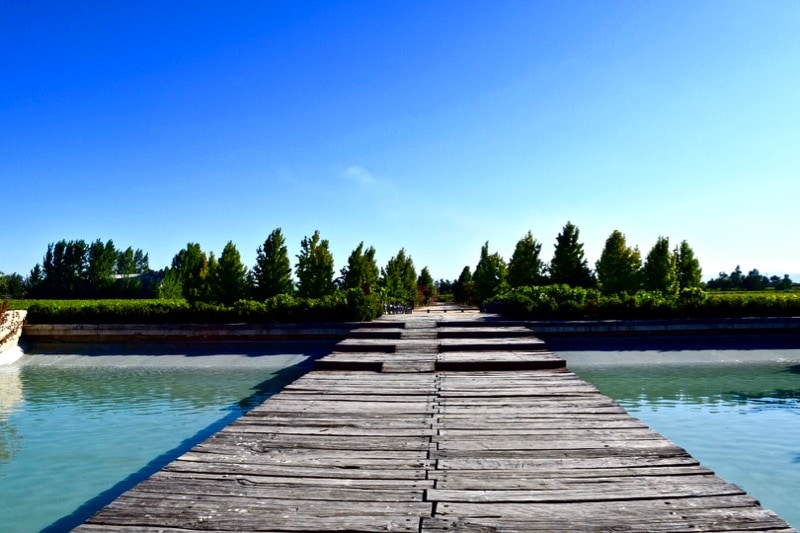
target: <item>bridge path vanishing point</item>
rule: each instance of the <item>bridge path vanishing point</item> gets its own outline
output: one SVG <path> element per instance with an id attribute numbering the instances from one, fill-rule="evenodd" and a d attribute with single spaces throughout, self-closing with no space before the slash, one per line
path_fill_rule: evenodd
<path id="1" fill-rule="evenodd" d="M 515 531 L 796 531 L 739 488 L 720 479 L 677 446 L 655 432 L 578 377 L 527 328 L 486 320 L 476 313 L 417 313 L 384 317 L 355 330 L 305 376 L 99 511 L 75 531 L 339 531 L 468 532 Z"/>

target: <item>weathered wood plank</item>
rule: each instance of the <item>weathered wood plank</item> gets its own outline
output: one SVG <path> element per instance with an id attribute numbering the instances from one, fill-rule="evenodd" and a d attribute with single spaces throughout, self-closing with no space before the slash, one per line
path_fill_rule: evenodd
<path id="1" fill-rule="evenodd" d="M 698 466 L 698 461 L 686 453 L 676 456 L 646 456 L 642 455 L 626 456 L 612 456 L 577 458 L 562 459 L 551 457 L 538 458 L 508 457 L 485 458 L 481 457 L 462 457 L 442 459 L 438 460 L 435 471 L 448 473 L 459 472 L 480 472 L 484 470 L 496 471 L 501 470 L 514 472 L 565 471 L 566 469 L 587 470 L 614 468 L 635 470 L 641 468 L 675 467 Z"/>
<path id="2" fill-rule="evenodd" d="M 197 447 L 176 461 L 201 461 L 208 464 L 219 464 L 221 468 L 230 468 L 231 472 L 236 472 L 236 466 L 243 463 L 255 467 L 275 468 L 277 472 L 281 468 L 297 468 L 300 474 L 304 468 L 338 469 L 343 472 L 347 471 L 380 470 L 388 472 L 394 470 L 410 471 L 403 477 L 418 476 L 420 471 L 425 477 L 425 472 L 432 468 L 433 461 L 423 458 L 405 455 L 400 457 L 389 457 L 385 454 L 366 458 L 363 454 L 344 453 L 336 455 L 313 453 L 300 454 L 296 451 L 276 451 L 268 454 L 254 452 L 235 447 L 223 447 L 204 448 Z"/>
<path id="3" fill-rule="evenodd" d="M 487 491 L 535 491 L 539 492 L 580 491 L 603 492 L 606 487 L 612 487 L 617 491 L 631 491 L 631 494 L 644 494 L 655 486 L 671 487 L 706 486 L 717 485 L 719 480 L 709 471 L 696 471 L 679 474 L 665 472 L 654 475 L 642 472 L 631 473 L 627 472 L 623 475 L 610 476 L 601 471 L 582 472 L 578 475 L 565 471 L 560 476 L 553 472 L 549 475 L 537 472 L 524 474 L 508 475 L 498 472 L 495 477 L 463 476 L 442 476 L 437 478 L 436 488 L 442 490 L 474 490 L 478 488 Z"/>
<path id="4" fill-rule="evenodd" d="M 655 500 L 670 498 L 714 497 L 745 494 L 740 488 L 734 485 L 723 483 L 712 483 L 706 482 L 692 483 L 688 482 L 677 484 L 651 483 L 644 488 L 640 485 L 617 482 L 604 486 L 601 491 L 596 487 L 587 487 L 583 484 L 579 484 L 575 487 L 547 490 L 466 490 L 430 489 L 427 495 L 429 501 L 442 502 L 491 503 L 507 503 L 520 502 L 543 503 L 598 502 L 625 500 Z"/>
<path id="5" fill-rule="evenodd" d="M 316 466 L 316 462 L 297 464 L 286 464 L 278 462 L 246 462 L 239 456 L 204 458 L 197 454 L 189 457 L 183 456 L 165 467 L 163 471 L 170 472 L 214 474 L 252 474 L 266 476 L 309 478 L 370 479 L 426 479 L 426 472 L 423 464 L 409 465 L 404 469 L 385 466 L 363 465 L 351 463 L 334 467 L 323 465 Z"/>
<path id="6" fill-rule="evenodd" d="M 192 484 L 207 486 L 229 486 L 236 485 L 254 488 L 259 487 L 277 487 L 288 488 L 295 487 L 336 488 L 381 490 L 420 491 L 433 488 L 433 480 L 396 478 L 383 479 L 373 478 L 357 478 L 323 477 L 319 476 L 309 477 L 269 475 L 261 475 L 254 473 L 227 472 L 223 473 L 201 472 L 184 472 L 171 469 L 164 469 L 151 477 L 148 481 L 149 485 L 143 487 L 143 491 L 154 486 L 166 484 L 173 486 Z"/>
<path id="7" fill-rule="evenodd" d="M 531 338 L 524 337 L 520 338 L 512 338 L 458 339 L 439 339 L 439 351 L 443 352 L 452 351 L 499 351 L 503 350 L 522 351 L 547 351 L 546 344 L 541 340 L 535 337 Z"/>

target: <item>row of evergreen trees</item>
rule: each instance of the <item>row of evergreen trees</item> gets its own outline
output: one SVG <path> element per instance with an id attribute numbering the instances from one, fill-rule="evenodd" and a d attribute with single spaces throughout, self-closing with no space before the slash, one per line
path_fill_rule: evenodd
<path id="1" fill-rule="evenodd" d="M 28 297 L 57 299 L 72 298 L 132 298 L 141 297 L 147 288 L 141 275 L 150 272 L 148 255 L 141 250 L 128 247 L 123 250 L 117 249 L 112 240 L 104 242 L 99 239 L 90 243 L 83 240 L 63 240 L 49 244 L 42 263 L 35 265 L 23 286 Z"/>
<path id="2" fill-rule="evenodd" d="M 627 245 L 625 235 L 616 229 L 607 239 L 600 258 L 595 264 L 595 271 L 591 269 L 584 254 L 583 245 L 579 240 L 579 229 L 568 221 L 556 239 L 554 254 L 550 262 L 546 264 L 541 257 L 542 244 L 535 239 L 530 231 L 518 242 L 508 263 L 497 253 L 490 253 L 488 242 L 483 245 L 478 262 L 473 272 L 466 265 L 455 283 L 440 282 L 440 288 L 446 287 L 452 289 L 455 301 L 483 303 L 508 289 L 527 286 L 556 285 L 564 284 L 572 287 L 597 288 L 604 294 L 634 293 L 640 290 L 659 291 L 665 294 L 677 293 L 680 289 L 702 286 L 702 271 L 693 251 L 685 240 L 672 251 L 667 237 L 660 237 L 643 261 L 639 249 Z"/>
<path id="3" fill-rule="evenodd" d="M 347 264 L 336 277 L 328 240 L 321 238 L 319 231 L 301 241 L 294 274 L 281 228 L 276 228 L 256 251 L 255 265 L 249 269 L 242 261 L 241 256 L 232 240 L 227 243 L 218 258 L 214 252 L 206 253 L 198 243 L 189 243 L 174 256 L 170 267 L 156 273 L 150 269 L 148 255 L 137 249 L 118 250 L 111 240 L 104 243 L 99 239 L 89 244 L 82 240 L 72 241 L 63 240 L 49 245 L 42 264 L 36 264 L 27 280 L 19 279 L 20 293 L 32 298 L 54 299 L 95 298 L 134 298 L 139 297 L 184 298 L 188 300 L 230 305 L 239 300 L 263 301 L 279 295 L 289 295 L 305 298 L 320 298 L 333 294 L 336 290 L 360 289 L 366 294 L 377 292 L 386 300 L 411 306 L 430 297 L 435 284 L 426 266 L 418 276 L 412 259 L 402 248 L 383 268 L 379 268 L 375 259 L 375 249 L 360 243 L 348 258 Z"/>
<path id="4" fill-rule="evenodd" d="M 302 239 L 294 267 L 295 281 L 282 228 L 276 228 L 257 249 L 255 264 L 250 270 L 245 266 L 235 245 L 229 240 L 218 259 L 213 252 L 207 255 L 197 243 L 190 243 L 174 257 L 171 267 L 165 270 L 161 293 L 163 297 L 183 297 L 190 301 L 202 301 L 229 305 L 236 301 L 248 299 L 262 301 L 281 295 L 292 295 L 302 298 L 322 298 L 340 290 L 359 289 L 367 295 L 377 292 L 384 300 L 411 306 L 428 298 L 434 282 L 426 266 L 418 276 L 412 259 L 403 248 L 390 259 L 385 267 L 379 269 L 375 259 L 376 252 L 373 246 L 365 247 L 362 241 L 349 255 L 346 266 L 340 270 L 339 276 L 335 278 L 334 259 L 327 239 L 322 239 L 318 231 Z"/>
<path id="5" fill-rule="evenodd" d="M 490 251 L 488 241 L 483 246 L 474 272 L 466 265 L 455 282 L 441 280 L 435 285 L 426 266 L 418 277 L 411 257 L 402 249 L 382 268 L 377 267 L 374 248 L 359 243 L 336 278 L 328 241 L 320 237 L 319 231 L 302 240 L 293 271 L 281 228 L 275 229 L 257 249 L 253 268 L 245 267 L 234 243 L 229 241 L 219 256 L 203 251 L 198 243 L 190 243 L 173 258 L 171 266 L 156 273 L 150 271 L 148 255 L 138 249 L 117 249 L 112 241 L 61 241 L 49 245 L 41 266 L 37 263 L 27 280 L 16 274 L 0 277 L 0 295 L 37 298 L 125 298 L 150 297 L 179 298 L 228 305 L 242 299 L 262 301 L 281 294 L 308 298 L 320 298 L 342 289 L 361 289 L 366 295 L 377 291 L 383 300 L 411 305 L 431 299 L 438 292 L 451 294 L 458 303 L 482 303 L 509 289 L 526 286 L 559 285 L 597 289 L 607 295 L 624 293 L 633 294 L 640 290 L 658 291 L 665 295 L 674 294 L 682 289 L 702 286 L 700 264 L 686 240 L 671 250 L 668 238 L 660 237 L 643 259 L 638 247 L 629 246 L 623 233 L 615 229 L 607 239 L 600 258 L 591 270 L 585 256 L 577 227 L 568 221 L 557 238 L 552 259 L 546 263 L 541 256 L 542 244 L 529 232 L 519 240 L 509 261 Z M 766 288 L 791 289 L 792 281 L 788 276 L 767 278 L 754 269 L 746 277 L 738 267 L 729 275 L 723 273 L 708 282 L 707 288 L 757 290 Z"/>
<path id="6" fill-rule="evenodd" d="M 722 272 L 715 278 L 709 280 L 706 285 L 709 289 L 728 290 L 733 290 L 758 291 L 770 288 L 777 290 L 791 290 L 794 284 L 792 280 L 788 274 L 784 274 L 782 278 L 776 275 L 768 277 L 761 274 L 758 269 L 753 269 L 745 276 L 738 264 L 733 272 L 728 273 Z"/>

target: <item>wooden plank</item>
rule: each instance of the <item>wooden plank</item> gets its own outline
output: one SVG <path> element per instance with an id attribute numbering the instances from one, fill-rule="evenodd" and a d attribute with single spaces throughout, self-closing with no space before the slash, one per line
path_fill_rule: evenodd
<path id="1" fill-rule="evenodd" d="M 431 373 L 435 371 L 436 365 L 436 361 L 432 358 L 421 360 L 395 361 L 384 361 L 381 368 L 381 372 L 388 373 Z"/>
<path id="2" fill-rule="evenodd" d="M 547 351 L 546 344 L 541 340 L 537 338 L 511 338 L 461 339 L 439 339 L 439 351 L 443 352 L 448 351 L 495 351 L 510 350 L 515 351 L 519 350 L 536 351 Z"/>
<path id="3" fill-rule="evenodd" d="M 531 329 L 521 326 L 474 325 L 470 326 L 449 325 L 443 324 L 438 327 L 438 334 L 439 338 L 471 339 L 492 338 L 527 337 L 535 337 L 534 333 Z"/>
<path id="4" fill-rule="evenodd" d="M 203 487 L 213 486 L 215 491 L 220 486 L 243 486 L 255 488 L 268 487 L 294 488 L 299 487 L 314 487 L 315 492 L 318 489 L 334 489 L 341 488 L 352 489 L 413 491 L 418 492 L 428 489 L 433 488 L 433 481 L 425 479 L 385 478 L 348 478 L 315 476 L 309 477 L 266 475 L 261 475 L 251 472 L 246 473 L 234 472 L 217 473 L 211 472 L 188 472 L 165 469 L 153 475 L 150 479 L 152 484 L 145 486 L 142 490 L 166 484 L 173 486 L 186 485 L 191 493 L 197 491 L 206 494 L 211 492 L 203 492 Z"/>
<path id="5" fill-rule="evenodd" d="M 379 466 L 350 464 L 333 467 L 325 465 L 314 466 L 318 463 L 302 464 L 288 464 L 277 462 L 243 462 L 241 456 L 230 456 L 225 457 L 218 454 L 210 457 L 202 457 L 203 454 L 194 454 L 190 456 L 183 456 L 178 460 L 171 463 L 163 470 L 168 472 L 219 474 L 229 475 L 233 473 L 239 474 L 243 473 L 267 476 L 310 478 L 367 479 L 402 479 L 411 480 L 426 479 L 426 472 L 424 466 L 420 464 L 410 465 L 406 468 L 390 468 L 384 465 Z"/>
<path id="6" fill-rule="evenodd" d="M 430 533 L 448 531 L 481 532 L 499 530 L 506 532 L 554 531 L 606 531 L 629 530 L 674 532 L 697 531 L 760 531 L 783 532 L 795 531 L 773 513 L 759 507 L 750 500 L 737 507 L 728 507 L 725 500 L 712 498 L 706 507 L 688 507 L 683 500 L 667 500 L 659 503 L 647 502 L 642 505 L 631 502 L 616 506 L 608 502 L 597 505 L 576 504 L 538 505 L 533 509 L 528 505 L 514 507 L 507 505 L 460 506 L 450 509 L 443 507 L 442 512 L 431 518 L 423 518 L 421 531 Z"/>
<path id="7" fill-rule="evenodd" d="M 579 484 L 575 487 L 547 490 L 460 490 L 432 489 L 427 492 L 428 501 L 441 502 L 500 503 L 528 502 L 533 503 L 561 503 L 648 500 L 672 498 L 714 497 L 746 494 L 739 487 L 726 483 L 692 482 L 686 481 L 680 484 L 653 483 L 648 486 L 641 484 L 626 484 L 619 482 L 608 484 L 600 490 L 596 487 L 587 487 L 583 484 Z"/>
<path id="8" fill-rule="evenodd" d="M 584 469 L 593 470 L 610 468 L 629 469 L 633 470 L 643 468 L 699 466 L 698 461 L 685 453 L 678 456 L 661 457 L 657 456 L 615 456 L 588 458 L 580 458 L 560 459 L 551 457 L 539 458 L 510 457 L 504 458 L 462 457 L 437 460 L 436 470 L 448 473 L 462 471 L 502 470 L 523 472 L 573 469 L 578 470 Z"/>
<path id="9" fill-rule="evenodd" d="M 231 468 L 234 472 L 235 466 L 242 463 L 256 467 L 294 468 L 299 466 L 298 473 L 302 473 L 302 468 L 329 469 L 344 471 L 385 471 L 398 470 L 409 471 L 404 477 L 416 477 L 420 471 L 424 476 L 426 471 L 432 468 L 432 462 L 426 458 L 406 455 L 399 457 L 388 456 L 384 454 L 368 457 L 363 454 L 337 454 L 307 453 L 301 454 L 296 451 L 265 454 L 247 452 L 240 449 L 220 447 L 204 448 L 197 447 L 177 460 L 182 461 L 192 460 L 218 464 L 223 468 Z"/>
<path id="10" fill-rule="evenodd" d="M 436 488 L 440 490 L 465 491 L 480 489 L 489 492 L 518 491 L 535 491 L 542 494 L 546 492 L 555 493 L 567 491 L 603 492 L 609 487 L 616 491 L 623 491 L 641 495 L 647 493 L 655 486 L 666 488 L 678 487 L 682 490 L 688 487 L 703 487 L 718 486 L 718 479 L 710 471 L 702 469 L 694 469 L 679 474 L 664 472 L 654 475 L 640 471 L 633 474 L 609 476 L 602 471 L 583 472 L 575 476 L 565 471 L 560 477 L 555 473 L 549 476 L 531 472 L 525 474 L 503 475 L 500 471 L 496 477 L 464 476 L 443 475 L 437 478 Z"/>

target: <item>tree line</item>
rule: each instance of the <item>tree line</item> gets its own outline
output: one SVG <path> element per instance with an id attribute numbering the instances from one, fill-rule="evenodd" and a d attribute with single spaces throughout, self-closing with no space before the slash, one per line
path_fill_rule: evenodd
<path id="1" fill-rule="evenodd" d="M 410 306 L 430 300 L 434 290 L 434 280 L 425 266 L 418 276 L 411 256 L 402 248 L 382 269 L 376 263 L 374 247 L 358 243 L 337 277 L 334 268 L 334 259 L 327 239 L 321 238 L 319 230 L 302 239 L 293 270 L 281 228 L 275 228 L 256 251 L 255 264 L 250 268 L 243 263 L 240 253 L 232 241 L 227 243 L 218 257 L 213 251 L 205 252 L 198 243 L 189 243 L 174 256 L 170 266 L 157 272 L 150 269 L 148 255 L 139 249 L 118 250 L 112 241 L 63 240 L 49 244 L 42 262 L 34 267 L 26 280 L 17 275 L 2 278 L 12 281 L 13 292 L 8 290 L 9 284 L 3 286 L 11 296 L 41 299 L 160 298 L 184 298 L 190 302 L 204 302 L 229 306 L 240 300 L 264 301 L 282 295 L 313 299 L 329 296 L 339 290 L 360 289 L 365 295 L 376 294 L 385 300 Z"/>
<path id="2" fill-rule="evenodd" d="M 770 288 L 787 291 L 794 285 L 789 276 L 768 278 L 755 269 L 744 275 L 739 267 L 729 274 L 723 273 L 703 284 L 700 264 L 687 240 L 672 248 L 668 238 L 660 237 L 644 257 L 637 246 L 629 246 L 622 231 L 614 230 L 607 239 L 600 257 L 591 269 L 585 257 L 579 229 L 568 221 L 557 237 L 552 258 L 546 263 L 542 256 L 542 245 L 529 230 L 517 243 L 511 257 L 507 262 L 497 253 L 490 253 L 488 240 L 481 248 L 478 263 L 473 269 L 465 265 L 456 281 L 434 280 L 426 266 L 418 275 L 411 258 L 403 248 L 381 268 L 376 264 L 374 247 L 359 243 L 337 276 L 328 241 L 321 238 L 319 231 L 303 238 L 293 269 L 281 228 L 274 229 L 256 251 L 255 264 L 251 267 L 245 266 L 234 243 L 230 240 L 217 258 L 214 252 L 204 252 L 198 243 L 189 243 L 174 256 L 170 266 L 157 272 L 150 269 L 148 255 L 138 248 L 117 249 L 112 241 L 60 241 L 49 244 L 42 263 L 35 266 L 26 279 L 18 274 L 0 275 L 0 296 L 52 299 L 94 298 L 174 298 L 228 305 L 239 300 L 263 301 L 279 295 L 289 295 L 304 298 L 321 298 L 339 290 L 360 289 L 367 295 L 375 293 L 383 300 L 410 305 L 428 302 L 440 294 L 462 304 L 480 304 L 507 290 L 527 286 L 567 285 L 571 287 L 598 289 L 603 295 L 634 294 L 639 291 L 656 291 L 665 295 L 678 294 L 682 289 L 759 290 Z"/>
<path id="3" fill-rule="evenodd" d="M 131 298 L 142 297 L 148 289 L 146 274 L 152 273 L 149 264 L 149 256 L 140 249 L 135 250 L 131 247 L 119 250 L 111 239 L 106 242 L 98 239 L 90 243 L 83 240 L 62 240 L 48 245 L 42 263 L 37 263 L 25 280 L 16 274 L 13 288 L 8 286 L 10 296 L 19 297 L 60 299 L 67 298 Z"/>
<path id="4" fill-rule="evenodd" d="M 542 243 L 535 239 L 530 231 L 517 242 L 512 256 L 507 263 L 498 253 L 490 253 L 488 240 L 481 249 L 479 260 L 473 271 L 466 265 L 456 281 L 441 280 L 437 283 L 440 293 L 452 293 L 455 301 L 481 304 L 508 290 L 523 287 L 565 285 L 575 288 L 597 289 L 603 295 L 635 294 L 640 291 L 658 292 L 665 296 L 674 295 L 685 289 L 724 289 L 760 290 L 770 287 L 787 290 L 793 286 L 790 276 L 766 278 L 754 270 L 744 277 L 738 268 L 729 276 L 723 273 L 706 284 L 702 283 L 702 268 L 686 239 L 672 249 L 668 237 L 660 237 L 644 257 L 638 247 L 628 245 L 625 234 L 615 229 L 607 238 L 600 257 L 591 270 L 579 237 L 579 229 L 568 221 L 557 237 L 552 258 L 548 263 L 542 257 Z"/>
<path id="5" fill-rule="evenodd" d="M 729 274 L 722 272 L 715 278 L 709 280 L 706 285 L 709 289 L 728 290 L 753 290 L 757 291 L 772 288 L 776 290 L 790 290 L 793 286 L 793 282 L 787 273 L 782 278 L 776 275 L 769 277 L 762 275 L 757 268 L 750 271 L 745 276 L 738 264 L 735 269 Z"/>
<path id="6" fill-rule="evenodd" d="M 660 237 L 643 261 L 639 248 L 628 246 L 625 235 L 616 229 L 607 239 L 600 258 L 591 269 L 585 255 L 579 229 L 569 221 L 557 236 L 552 259 L 547 263 L 542 257 L 542 245 L 529 230 L 517 243 L 508 263 L 497 253 L 490 253 L 488 241 L 482 246 L 478 262 L 473 271 L 466 265 L 455 282 L 440 280 L 440 291 L 451 290 L 454 300 L 481 304 L 510 289 L 535 286 L 562 285 L 579 288 L 596 288 L 603 294 L 633 293 L 642 290 L 672 293 L 684 288 L 702 287 L 702 271 L 693 251 L 685 240 L 672 251 L 667 237 Z"/>

